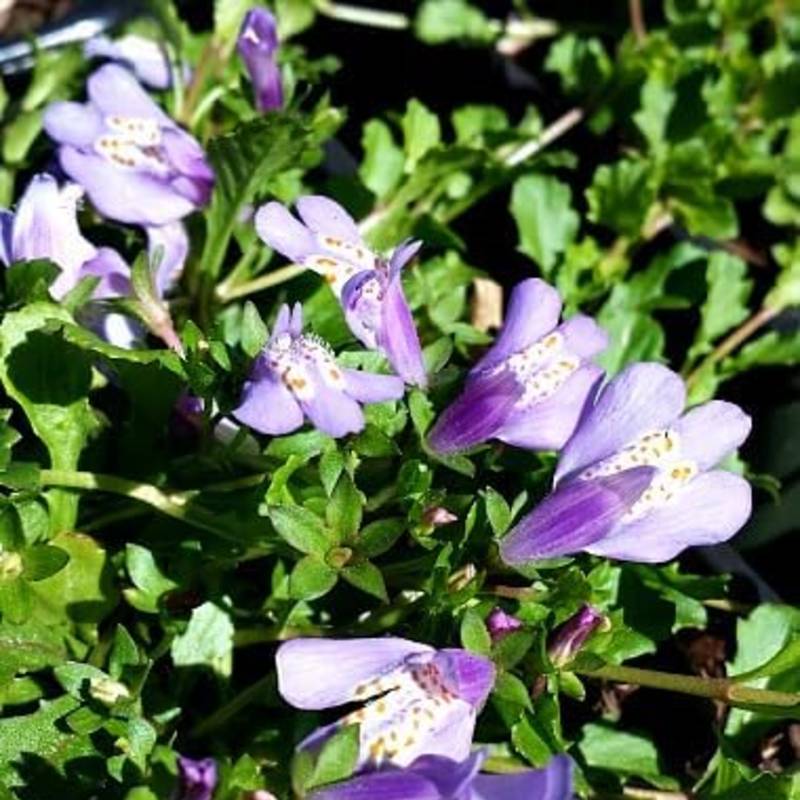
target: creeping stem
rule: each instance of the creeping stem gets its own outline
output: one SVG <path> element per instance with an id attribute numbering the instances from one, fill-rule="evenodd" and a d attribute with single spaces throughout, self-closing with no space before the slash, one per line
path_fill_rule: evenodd
<path id="1" fill-rule="evenodd" d="M 727 704 L 751 706 L 768 706 L 800 709 L 800 693 L 793 693 L 743 686 L 730 679 L 720 678 L 708 678 L 649 670 L 632 667 L 612 665 L 607 665 L 592 669 L 574 669 L 576 673 L 589 677 L 677 692 L 717 700 Z"/>

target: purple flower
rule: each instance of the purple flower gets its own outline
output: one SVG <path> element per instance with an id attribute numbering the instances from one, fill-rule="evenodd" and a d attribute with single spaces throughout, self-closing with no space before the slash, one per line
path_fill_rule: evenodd
<path id="1" fill-rule="evenodd" d="M 211 800 L 215 788 L 217 784 L 217 769 L 215 761 L 210 758 L 196 760 L 179 755 L 178 761 L 179 777 L 179 786 L 176 800 Z"/>
<path id="2" fill-rule="evenodd" d="M 556 756 L 542 770 L 528 770 L 511 774 L 494 775 L 478 774 L 486 754 L 479 750 L 460 763 L 444 756 L 424 756 L 417 759 L 405 769 L 390 768 L 364 774 L 338 784 L 329 785 L 312 793 L 311 800 L 371 800 L 376 797 L 382 800 L 572 800 L 572 772 L 571 763 L 567 756 Z"/>
<path id="3" fill-rule="evenodd" d="M 45 111 L 44 126 L 48 134 L 58 143 L 61 166 L 70 178 L 84 187 L 92 202 L 103 215 L 115 220 L 148 226 L 160 226 L 180 219 L 208 202 L 214 180 L 214 175 L 198 142 L 183 130 L 158 107 L 127 69 L 108 63 L 88 78 L 88 102 L 83 104 L 72 102 L 55 102 Z"/>
<path id="4" fill-rule="evenodd" d="M 750 418 L 736 405 L 720 401 L 709 402 L 683 413 L 686 388 L 678 375 L 657 363 L 642 363 L 629 366 L 608 383 L 562 452 L 556 473 L 556 490 L 520 522 L 500 543 L 501 555 L 509 565 L 561 556 L 580 551 L 625 560 L 656 562 L 668 561 L 688 546 L 721 542 L 731 538 L 748 519 L 751 508 L 751 488 L 744 478 L 713 467 L 745 441 L 751 426 Z"/>
<path id="5" fill-rule="evenodd" d="M 84 55 L 88 58 L 106 58 L 122 64 L 132 70 L 141 82 L 157 90 L 166 90 L 173 84 L 168 55 L 163 45 L 153 40 L 134 34 L 129 34 L 113 40 L 108 37 L 101 35 L 89 39 L 84 46 Z"/>
<path id="6" fill-rule="evenodd" d="M 378 350 L 386 356 L 395 372 L 410 384 L 425 387 L 427 379 L 418 336 L 403 290 L 401 279 L 402 268 L 415 256 L 420 246 L 419 242 L 407 242 L 397 247 L 387 261 L 379 257 L 364 244 L 354 220 L 338 203 L 321 196 L 307 196 L 299 199 L 296 205 L 302 224 L 281 204 L 273 201 L 260 208 L 255 217 L 256 228 L 261 238 L 271 247 L 293 261 L 322 275 L 340 299 L 348 325 L 355 336 L 368 348 Z"/>
<path id="7" fill-rule="evenodd" d="M 513 616 L 508 614 L 499 607 L 493 610 L 489 615 L 486 621 L 488 631 L 493 642 L 497 642 L 506 635 L 522 628 L 523 624 L 520 620 Z"/>
<path id="8" fill-rule="evenodd" d="M 283 92 L 280 73 L 275 57 L 278 47 L 278 40 L 275 17 L 266 8 L 256 7 L 246 13 L 237 42 L 237 49 L 244 63 L 253 86 L 256 107 L 263 112 L 279 108 L 283 105 Z"/>
<path id="9" fill-rule="evenodd" d="M 316 731 L 299 746 L 304 749 L 317 747 L 344 725 L 358 724 L 360 739 L 359 767 L 384 765 L 407 766 L 423 755 L 445 755 L 460 762 L 469 756 L 476 716 L 494 685 L 495 669 L 489 660 L 459 649 L 435 650 L 429 646 L 398 638 L 368 638 L 347 640 L 317 639 L 297 639 L 281 645 L 276 656 L 279 692 L 288 703 L 300 709 L 324 709 L 356 702 L 370 701 L 338 722 Z"/>
<path id="10" fill-rule="evenodd" d="M 72 182 L 60 187 L 56 179 L 46 173 L 34 176 L 20 199 L 15 212 L 0 210 L 0 261 L 7 265 L 21 261 L 48 259 L 62 270 L 49 289 L 54 299 L 61 299 L 85 277 L 100 278 L 92 299 L 105 299 L 130 295 L 130 267 L 116 251 L 107 247 L 97 248 L 82 235 L 77 222 L 77 205 L 83 194 L 82 188 Z M 155 279 L 159 294 L 166 292 L 180 273 L 188 250 L 188 240 L 183 225 L 178 222 L 158 228 L 146 228 L 151 256 L 158 250 L 162 256 Z M 129 348 L 140 333 L 138 327 L 122 314 L 89 313 L 91 323 L 111 344 Z"/>
<path id="11" fill-rule="evenodd" d="M 464 391 L 443 413 L 429 435 L 429 444 L 434 451 L 444 455 L 470 449 L 490 439 L 533 450 L 548 450 L 561 448 L 572 433 L 603 374 L 602 370 L 591 362 L 591 358 L 603 350 L 607 342 L 606 334 L 588 316 L 576 315 L 559 325 L 561 302 L 558 292 L 540 279 L 528 279 L 517 285 L 512 293 L 504 325 L 494 345 L 470 373 Z"/>
<path id="12" fill-rule="evenodd" d="M 561 667 L 571 662 L 594 631 L 601 627 L 608 627 L 609 621 L 604 615 L 586 603 L 581 609 L 556 630 L 548 647 L 548 654 L 551 661 L 556 666 Z"/>
<path id="13" fill-rule="evenodd" d="M 291 313 L 287 304 L 281 308 L 269 342 L 256 360 L 244 388 L 241 405 L 232 413 L 238 420 L 252 429 L 271 435 L 282 435 L 299 428 L 307 416 L 317 429 L 336 438 L 362 430 L 365 423 L 361 405 L 399 399 L 403 395 L 404 386 L 400 378 L 341 368 L 337 364 L 332 351 L 326 342 L 313 334 L 302 334 L 302 307 L 297 303 Z"/>

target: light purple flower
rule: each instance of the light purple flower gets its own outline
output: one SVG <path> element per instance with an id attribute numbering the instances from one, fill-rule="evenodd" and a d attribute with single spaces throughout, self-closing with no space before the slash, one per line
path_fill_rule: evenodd
<path id="1" fill-rule="evenodd" d="M 169 59 L 165 47 L 160 43 L 148 38 L 133 34 L 129 34 L 113 40 L 106 36 L 100 35 L 89 39 L 84 46 L 84 55 L 88 58 L 105 58 L 122 64 L 132 70 L 140 81 L 146 85 L 158 90 L 164 90 L 170 88 L 172 81 Z"/>
<path id="2" fill-rule="evenodd" d="M 528 770 L 512 774 L 488 775 L 478 773 L 485 758 L 485 751 L 477 751 L 460 763 L 445 756 L 424 756 L 417 759 L 405 769 L 391 768 L 367 773 L 337 784 L 326 786 L 312 793 L 309 800 L 447 800 L 572 800 L 572 767 L 568 756 L 556 756 L 542 770 Z"/>
<path id="3" fill-rule="evenodd" d="M 167 116 L 142 88 L 130 71 L 115 64 L 106 64 L 91 75 L 87 82 L 88 103 L 56 102 L 47 107 L 44 117 L 44 128 L 58 144 L 60 164 L 71 179 L 83 186 L 92 202 L 100 212 L 111 219 L 147 226 L 161 226 L 178 220 L 207 203 L 213 186 L 214 175 L 198 142 Z"/>
<path id="4" fill-rule="evenodd" d="M 279 692 L 289 704 L 302 709 L 324 709 L 356 702 L 367 703 L 332 725 L 318 730 L 300 744 L 300 748 L 315 748 L 345 725 L 358 724 L 360 739 L 358 767 L 384 765 L 407 766 L 423 755 L 445 755 L 460 762 L 469 756 L 476 717 L 494 684 L 495 670 L 491 662 L 483 657 L 457 649 L 435 650 L 429 646 L 398 638 L 367 638 L 347 640 L 317 639 L 298 639 L 282 644 L 276 655 Z"/>
<path id="5" fill-rule="evenodd" d="M 572 661 L 594 631 L 599 628 L 609 626 L 609 620 L 600 612 L 586 603 L 581 609 L 556 630 L 548 647 L 548 654 L 551 661 L 555 666 L 562 667 Z"/>
<path id="6" fill-rule="evenodd" d="M 179 784 L 176 800 L 211 800 L 218 781 L 216 762 L 211 758 L 197 760 L 186 757 L 178 756 Z"/>
<path id="7" fill-rule="evenodd" d="M 255 217 L 256 229 L 262 239 L 271 247 L 293 261 L 322 275 L 340 300 L 351 332 L 368 348 L 378 350 L 386 356 L 395 372 L 410 384 L 424 387 L 427 381 L 421 347 L 412 316 L 404 295 L 401 278 L 401 270 L 416 254 L 420 246 L 419 242 L 406 242 L 395 249 L 388 261 L 379 257 L 364 244 L 354 220 L 340 205 L 323 196 L 307 196 L 299 199 L 296 204 L 301 223 L 281 203 L 271 202 L 260 208 Z"/>
<path id="8" fill-rule="evenodd" d="M 291 313 L 287 304 L 281 308 L 269 342 L 256 360 L 243 390 L 242 403 L 232 414 L 242 423 L 259 432 L 272 435 L 286 434 L 302 426 L 306 416 L 317 429 L 335 438 L 364 429 L 365 422 L 361 405 L 399 399 L 404 393 L 404 383 L 395 376 L 375 374 L 339 367 L 332 351 L 325 341 L 313 334 L 303 334 L 302 307 L 297 303 Z"/>
<path id="9" fill-rule="evenodd" d="M 539 279 L 527 279 L 516 286 L 512 293 L 504 325 L 492 348 L 470 372 L 464 391 L 441 415 L 429 436 L 429 444 L 434 451 L 444 455 L 467 450 L 491 439 L 532 450 L 548 450 L 561 448 L 572 433 L 604 372 L 590 360 L 606 347 L 607 335 L 588 317 L 579 314 L 560 324 L 561 300 L 556 290 Z"/>
<path id="10" fill-rule="evenodd" d="M 34 175 L 20 199 L 15 212 L 0 209 L 0 261 L 7 265 L 21 261 L 48 259 L 62 270 L 49 289 L 53 299 L 61 299 L 85 277 L 95 277 L 100 279 L 92 297 L 97 300 L 130 295 L 130 267 L 114 249 L 105 247 L 97 248 L 82 235 L 77 222 L 77 206 L 84 193 L 80 186 L 70 183 L 61 187 L 53 176 L 46 174 Z M 188 239 L 182 223 L 176 222 L 159 228 L 146 229 L 151 258 L 157 250 L 162 256 L 155 278 L 157 290 L 161 295 L 169 289 L 180 273 L 188 250 Z M 89 312 L 90 323 L 111 343 L 123 347 L 130 347 L 141 332 L 136 324 L 122 314 Z"/>
<path id="11" fill-rule="evenodd" d="M 283 91 L 280 71 L 276 62 L 276 53 L 279 45 L 275 18 L 266 8 L 256 7 L 246 13 L 237 42 L 237 49 L 244 63 L 253 86 L 256 107 L 263 112 L 279 108 L 283 105 Z"/>
<path id="12" fill-rule="evenodd" d="M 714 400 L 683 413 L 686 389 L 679 375 L 654 362 L 630 365 L 607 384 L 562 452 L 556 473 L 556 489 L 501 541 L 501 557 L 511 565 L 584 551 L 617 559 L 659 563 L 671 559 L 688 546 L 717 543 L 731 538 L 748 519 L 751 509 L 751 489 L 746 479 L 713 467 L 742 444 L 750 430 L 751 420 L 737 405 Z"/>
<path id="13" fill-rule="evenodd" d="M 513 616 L 508 614 L 499 607 L 494 609 L 489 615 L 486 621 L 486 625 L 491 638 L 493 642 L 497 642 L 509 634 L 522 628 L 523 624 L 520 620 Z"/>

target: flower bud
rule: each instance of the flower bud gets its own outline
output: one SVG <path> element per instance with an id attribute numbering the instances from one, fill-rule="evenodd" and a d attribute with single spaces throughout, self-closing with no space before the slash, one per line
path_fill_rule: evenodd
<path id="1" fill-rule="evenodd" d="M 598 628 L 609 629 L 610 625 L 608 618 L 589 605 L 584 605 L 580 610 L 556 630 L 549 645 L 548 654 L 553 665 L 560 668 L 572 661 L 590 636 Z"/>
<path id="2" fill-rule="evenodd" d="M 217 769 L 215 761 L 210 758 L 201 759 L 197 760 L 181 756 L 178 758 L 179 780 L 179 788 L 176 800 L 211 800 L 212 796 L 217 784 Z"/>
<path id="3" fill-rule="evenodd" d="M 426 509 L 422 516 L 422 521 L 424 525 L 434 528 L 449 524 L 458 520 L 457 516 L 445 508 L 438 506 L 434 506 Z"/>
<path id="4" fill-rule="evenodd" d="M 493 643 L 495 643 L 510 633 L 520 629 L 524 625 L 521 621 L 513 616 L 508 614 L 498 607 L 491 612 L 486 621 L 487 628 Z"/>
<path id="5" fill-rule="evenodd" d="M 250 10 L 245 17 L 237 43 L 238 52 L 244 63 L 253 86 L 256 106 L 261 112 L 279 108 L 283 105 L 283 92 L 280 73 L 276 61 L 276 52 L 278 48 L 278 42 L 275 17 L 264 8 L 257 7 Z"/>
<path id="6" fill-rule="evenodd" d="M 94 699 L 106 706 L 111 706 L 120 700 L 128 699 L 130 695 L 128 688 L 123 684 L 110 678 L 100 677 L 92 677 L 89 682 L 89 695 Z"/>

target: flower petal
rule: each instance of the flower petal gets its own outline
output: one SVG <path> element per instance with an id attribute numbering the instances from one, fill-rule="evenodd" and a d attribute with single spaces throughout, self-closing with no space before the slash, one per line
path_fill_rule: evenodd
<path id="1" fill-rule="evenodd" d="M 434 652 L 429 646 L 400 638 L 388 637 L 341 640 L 329 639 L 296 639 L 282 644 L 277 651 L 276 660 L 279 693 L 289 704 L 302 709 L 320 709 L 329 708 L 372 696 L 371 683 L 388 675 L 400 666 L 409 656 Z"/>
<path id="2" fill-rule="evenodd" d="M 362 410 L 359 404 L 341 388 L 329 385 L 319 368 L 315 366 L 310 373 L 314 376 L 312 380 L 313 386 L 307 396 L 298 397 L 301 407 L 316 428 L 334 438 L 339 438 L 351 433 L 357 433 L 364 429 L 365 422 Z"/>
<path id="3" fill-rule="evenodd" d="M 100 281 L 92 295 L 96 299 L 118 297 L 127 295 L 130 291 L 130 267 L 119 254 L 119 253 L 111 248 L 104 247 L 98 249 L 95 256 L 83 264 L 79 273 L 78 280 L 86 277 L 99 277 Z"/>
<path id="4" fill-rule="evenodd" d="M 603 478 L 573 481 L 549 495 L 513 528 L 500 542 L 500 553 L 505 562 L 514 565 L 576 553 L 601 540 L 611 532 L 622 517 L 650 483 L 655 470 L 648 467 L 640 467 Z"/>
<path id="5" fill-rule="evenodd" d="M 672 426 L 679 436 L 681 456 L 695 462 L 701 471 L 710 469 L 739 447 L 749 435 L 752 425 L 751 418 L 737 405 L 727 402 L 715 400 L 690 410 Z"/>
<path id="6" fill-rule="evenodd" d="M 283 106 L 283 92 L 280 73 L 274 56 L 278 46 L 277 26 L 274 16 L 264 8 L 256 7 L 246 13 L 237 41 L 237 50 L 244 63 L 253 86 L 256 107 L 263 112 Z"/>
<path id="7" fill-rule="evenodd" d="M 171 86 L 171 75 L 168 58 L 165 49 L 153 40 L 133 34 L 129 34 L 114 40 L 102 35 L 94 37 L 84 44 L 84 55 L 88 58 L 101 57 L 124 62 L 134 71 L 139 80 L 153 88 L 163 90 Z"/>
<path id="8" fill-rule="evenodd" d="M 332 236 L 353 244 L 362 244 L 362 240 L 355 221 L 341 205 L 327 197 L 319 195 L 308 195 L 299 198 L 296 202 L 296 207 L 300 217 L 307 227 L 316 234 L 322 236 Z"/>
<path id="9" fill-rule="evenodd" d="M 544 769 L 504 775 L 480 775 L 473 781 L 471 800 L 521 800 L 526 797 L 532 800 L 573 800 L 572 779 L 572 765 L 568 756 L 558 755 L 553 758 Z"/>
<path id="10" fill-rule="evenodd" d="M 343 369 L 347 393 L 361 403 L 379 403 L 402 398 L 405 388 L 402 380 L 396 376 L 376 374 L 352 369 Z"/>
<path id="11" fill-rule="evenodd" d="M 748 482 L 739 476 L 720 470 L 702 473 L 676 494 L 670 502 L 654 509 L 640 519 L 620 526 L 608 537 L 585 548 L 590 553 L 618 559 L 649 563 L 668 561 L 689 546 L 712 544 L 728 540 L 744 525 L 751 513 L 751 488 Z"/>
<path id="12" fill-rule="evenodd" d="M 556 482 L 616 452 L 643 434 L 670 426 L 682 411 L 685 401 L 685 385 L 677 374 L 657 363 L 636 363 L 624 369 L 603 388 L 593 408 L 589 410 L 573 436 L 562 451 L 555 477 Z"/>
<path id="13" fill-rule="evenodd" d="M 195 205 L 156 177 L 144 173 L 120 169 L 111 165 L 98 155 L 83 153 L 69 146 L 63 146 L 59 153 L 61 164 L 67 174 L 84 188 L 95 207 L 105 216 L 123 222 L 148 226 L 161 226 L 186 216 L 194 210 Z"/>
<path id="14" fill-rule="evenodd" d="M 311 794 L 309 800 L 374 800 L 378 798 L 382 800 L 442 800 L 442 796 L 436 786 L 424 777 L 410 770 L 392 769 L 386 771 L 363 774 L 347 781 L 322 787 Z"/>
<path id="15" fill-rule="evenodd" d="M 527 347 L 553 330 L 558 324 L 562 304 L 558 291 L 545 282 L 536 278 L 530 278 L 516 285 L 511 295 L 503 326 L 493 346 L 473 369 L 482 370 L 498 364 L 513 354 Z"/>
<path id="16" fill-rule="evenodd" d="M 399 274 L 404 267 L 416 256 L 422 246 L 422 242 L 417 240 L 409 240 L 403 242 L 394 249 L 389 261 L 389 277 L 392 279 Z"/>
<path id="17" fill-rule="evenodd" d="M 608 334 L 591 318 L 582 314 L 577 314 L 558 326 L 557 330 L 564 338 L 564 343 L 567 350 L 583 359 L 589 359 L 601 353 L 608 346 Z"/>
<path id="18" fill-rule="evenodd" d="M 483 706 L 494 685 L 496 674 L 494 666 L 489 659 L 461 649 L 443 649 L 438 652 L 434 658 L 434 662 L 441 670 L 450 690 L 478 710 Z"/>
<path id="19" fill-rule="evenodd" d="M 155 286 L 159 295 L 164 296 L 180 277 L 189 249 L 189 243 L 186 229 L 182 222 L 176 221 L 163 226 L 147 228 L 148 248 L 152 259 L 156 252 L 160 251 L 160 259 L 155 276 Z"/>
<path id="20" fill-rule="evenodd" d="M 398 274 L 387 286 L 382 303 L 382 315 L 381 326 L 378 337 L 378 345 L 382 348 L 394 370 L 407 383 L 424 389 L 427 385 L 427 376 L 419 339 L 415 324 L 404 294 L 400 277 Z"/>
<path id="21" fill-rule="evenodd" d="M 450 454 L 469 449 L 489 440 L 502 430 L 514 409 L 514 405 L 522 394 L 522 388 L 510 372 L 503 370 L 494 374 L 479 373 L 469 379 L 463 392 L 440 416 L 428 437 L 428 442 L 432 450 L 441 454 Z"/>
<path id="22" fill-rule="evenodd" d="M 300 261 L 305 257 L 316 252 L 319 248 L 313 235 L 306 226 L 301 223 L 280 203 L 274 201 L 266 204 L 259 208 L 254 217 L 256 230 L 261 239 L 270 247 L 292 261 Z"/>
<path id="23" fill-rule="evenodd" d="M 73 102 L 62 101 L 49 104 L 44 111 L 43 126 L 48 135 L 58 143 L 69 145 L 80 148 L 91 147 L 96 138 L 101 135 L 105 128 L 103 120 L 98 110 L 90 105 Z"/>
<path id="24" fill-rule="evenodd" d="M 4 265 L 9 266 L 13 261 L 13 253 L 12 244 L 14 213 L 6 209 L 0 209 L 0 260 Z"/>
<path id="25" fill-rule="evenodd" d="M 105 116 L 114 116 L 153 119 L 166 127 L 175 127 L 174 123 L 151 98 L 128 69 L 115 64 L 106 64 L 94 72 L 87 81 L 87 93 L 92 104 Z"/>
<path id="26" fill-rule="evenodd" d="M 304 420 L 302 410 L 292 394 L 281 381 L 268 374 L 261 374 L 255 379 L 245 383 L 241 403 L 232 413 L 235 418 L 251 429 L 274 436 L 289 433 L 302 426 Z"/>
<path id="27" fill-rule="evenodd" d="M 464 797 L 463 793 L 470 788 L 487 755 L 486 750 L 476 750 L 462 762 L 456 762 L 449 758 L 441 756 L 423 756 L 415 760 L 408 769 L 419 775 L 424 776 L 438 787 L 441 798 L 453 798 L 457 800 Z"/>
<path id="28" fill-rule="evenodd" d="M 553 395 L 523 410 L 515 411 L 496 435 L 498 439 L 511 445 L 532 450 L 556 450 L 562 448 L 575 430 L 578 423 L 586 409 L 590 405 L 604 374 L 602 369 L 591 364 L 586 364 L 575 371 Z"/>

